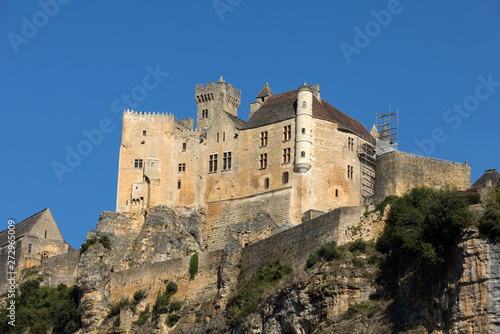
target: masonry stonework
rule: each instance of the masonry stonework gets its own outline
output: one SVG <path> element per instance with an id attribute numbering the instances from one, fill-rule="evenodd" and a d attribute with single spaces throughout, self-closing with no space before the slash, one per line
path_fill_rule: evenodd
<path id="1" fill-rule="evenodd" d="M 461 190 L 465 190 L 471 186 L 471 165 L 425 157 L 399 151 L 393 151 L 377 157 L 376 166 L 375 193 L 374 202 L 379 203 L 386 197 L 390 195 L 401 195 L 415 187 L 422 186 L 426 186 L 436 188 L 441 188 L 447 186 L 454 186 Z"/>

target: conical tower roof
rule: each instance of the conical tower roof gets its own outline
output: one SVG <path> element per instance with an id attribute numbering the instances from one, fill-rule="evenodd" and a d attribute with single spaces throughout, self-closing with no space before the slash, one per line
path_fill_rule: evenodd
<path id="1" fill-rule="evenodd" d="M 256 98 L 260 98 L 265 97 L 272 96 L 274 95 L 268 83 L 266 81 L 266 83 L 259 93 L 256 97 Z"/>

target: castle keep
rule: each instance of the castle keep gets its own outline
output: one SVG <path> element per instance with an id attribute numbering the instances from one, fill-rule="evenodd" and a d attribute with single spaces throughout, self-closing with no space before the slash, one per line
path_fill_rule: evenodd
<path id="1" fill-rule="evenodd" d="M 209 250 L 224 247 L 224 233 L 228 225 L 249 219 L 259 210 L 267 211 L 276 222 L 301 223 L 303 214 L 312 210 L 324 212 L 340 207 L 370 204 L 374 199 L 376 131 L 371 134 L 361 123 L 342 112 L 321 98 L 319 85 L 302 85 L 298 89 L 275 95 L 267 83 L 258 94 L 255 102 L 251 103 L 248 123 L 237 117 L 242 93 L 222 78 L 216 83 L 196 86 L 195 95 L 197 106 L 197 129 L 193 119 L 178 120 L 170 114 L 125 111 L 123 115 L 122 140 L 120 150 L 117 201 L 116 211 L 140 215 L 149 208 L 160 204 L 174 207 L 203 206 L 206 211 L 203 233 L 204 242 Z M 470 166 L 458 168 L 464 176 L 457 185 L 461 188 L 470 187 Z M 391 192 L 389 181 L 385 180 L 378 188 L 384 196 Z M 419 185 L 418 179 L 411 185 Z"/>

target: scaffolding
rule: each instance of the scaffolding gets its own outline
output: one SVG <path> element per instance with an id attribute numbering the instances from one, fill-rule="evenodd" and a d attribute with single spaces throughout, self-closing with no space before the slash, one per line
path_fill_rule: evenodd
<path id="1" fill-rule="evenodd" d="M 379 136 L 377 140 L 377 155 L 381 155 L 398 149 L 398 115 L 399 111 L 391 112 L 389 105 L 389 112 L 384 114 L 376 114 L 376 126 Z"/>
<path id="2" fill-rule="evenodd" d="M 364 140 L 358 137 L 357 154 L 360 161 L 360 187 L 361 195 L 360 199 L 361 201 L 360 205 L 371 205 L 374 193 L 375 171 L 375 162 L 376 160 L 375 156 L 376 150 L 374 146 L 371 142 L 371 140 Z"/>

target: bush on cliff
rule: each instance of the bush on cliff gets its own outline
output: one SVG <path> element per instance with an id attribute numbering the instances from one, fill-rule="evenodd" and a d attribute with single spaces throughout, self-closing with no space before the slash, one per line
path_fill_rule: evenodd
<path id="1" fill-rule="evenodd" d="M 228 312 L 227 317 L 227 323 L 233 327 L 243 322 L 248 315 L 257 311 L 263 300 L 264 293 L 275 287 L 280 280 L 292 272 L 292 268 L 288 264 L 283 264 L 278 261 L 273 265 L 271 266 L 260 267 L 245 285 L 238 284 L 237 289 L 231 296 L 228 301 L 227 308 Z"/>
<path id="2" fill-rule="evenodd" d="M 381 237 L 377 241 L 377 249 L 383 253 L 391 254 L 393 258 L 401 260 L 421 258 L 424 263 L 435 269 L 444 264 L 450 252 L 456 245 L 457 239 L 463 229 L 469 226 L 472 221 L 472 214 L 469 209 L 469 201 L 463 192 L 455 189 L 448 189 L 436 190 L 424 187 L 412 189 L 409 193 L 392 201 L 386 226 Z"/>
<path id="3" fill-rule="evenodd" d="M 488 237 L 496 242 L 500 242 L 500 188 L 497 188 L 492 191 L 487 200 L 485 211 L 479 221 L 479 229 L 482 234 Z"/>
<path id="4" fill-rule="evenodd" d="M 193 254 L 191 257 L 190 262 L 190 266 L 189 271 L 191 281 L 195 276 L 197 274 L 198 270 L 199 261 L 198 254 Z"/>
<path id="5" fill-rule="evenodd" d="M 326 243 L 322 245 L 309 256 L 306 261 L 306 270 L 311 268 L 317 263 L 321 260 L 326 261 L 331 261 L 342 258 L 342 253 L 338 250 L 337 245 L 335 241 L 331 241 Z"/>
<path id="6" fill-rule="evenodd" d="M 73 333 L 78 330 L 81 326 L 80 316 L 78 310 L 78 293 L 76 285 L 69 288 L 62 284 L 56 288 L 46 287 L 40 287 L 40 280 L 29 280 L 22 283 L 19 288 L 20 294 L 15 297 L 15 304 L 16 308 L 15 317 L 15 327 L 8 324 L 9 318 L 6 317 L 10 312 L 6 309 L 0 309 L 0 333 L 45 333 L 50 328 L 54 328 L 53 332 L 65 334 Z"/>

